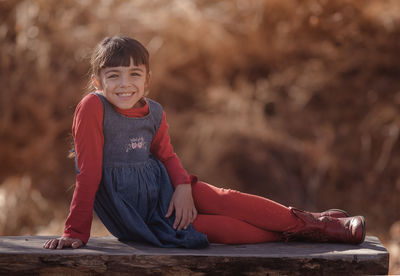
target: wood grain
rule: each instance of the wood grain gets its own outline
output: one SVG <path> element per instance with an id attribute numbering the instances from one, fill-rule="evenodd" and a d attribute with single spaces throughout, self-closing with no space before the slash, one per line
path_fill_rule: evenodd
<path id="1" fill-rule="evenodd" d="M 271 243 L 240 245 L 229 245 L 213 244 L 205 249 L 170 249 L 160 248 L 145 244 L 133 243 L 122 243 L 113 237 L 91 238 L 85 247 L 78 249 L 51 250 L 42 248 L 44 241 L 54 237 L 34 236 L 2 236 L 0 240 L 0 275 L 55 275 L 133 275 L 271 275 L 294 275 L 347 274 L 388 274 L 388 267 L 389 255 L 387 251 L 376 237 L 368 236 L 363 244 L 359 245 L 290 242 L 286 243 Z"/>

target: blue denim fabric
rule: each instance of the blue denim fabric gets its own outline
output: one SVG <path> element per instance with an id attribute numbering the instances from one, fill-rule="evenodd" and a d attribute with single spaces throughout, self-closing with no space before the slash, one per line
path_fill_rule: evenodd
<path id="1" fill-rule="evenodd" d="M 145 241 L 161 247 L 203 248 L 209 246 L 205 235 L 195 230 L 191 224 L 186 230 L 175 230 L 172 226 L 175 219 L 174 215 L 169 218 L 165 218 L 173 192 L 173 188 L 166 170 L 161 162 L 151 155 L 150 150 L 151 142 L 161 123 L 162 117 L 162 107 L 154 101 L 148 99 L 150 113 L 146 116 L 141 118 L 130 118 L 118 113 L 102 94 L 95 93 L 102 101 L 104 109 L 103 129 L 104 133 L 103 164 L 102 179 L 97 192 L 93 209 L 109 231 L 120 240 L 133 241 Z"/>

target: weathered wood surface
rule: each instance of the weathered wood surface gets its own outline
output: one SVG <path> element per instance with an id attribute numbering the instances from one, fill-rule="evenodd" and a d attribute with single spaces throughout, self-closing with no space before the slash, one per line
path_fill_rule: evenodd
<path id="1" fill-rule="evenodd" d="M 40 236 L 26 237 L 18 236 L 12 237 L 2 236 L 0 240 L 0 275 L 7 275 L 279 275 L 319 275 L 324 274 L 351 275 L 358 274 L 388 274 L 389 255 L 387 251 L 376 237 L 368 236 L 363 244 L 359 245 L 308 243 L 293 242 L 285 243 L 270 243 L 247 245 L 228 245 L 212 244 L 209 248 L 196 250 L 158 248 L 144 244 L 132 243 L 122 243 L 112 237 L 92 238 L 85 247 L 75 250 L 71 249 L 53 250 L 43 249 L 42 245 L 49 237 Z"/>

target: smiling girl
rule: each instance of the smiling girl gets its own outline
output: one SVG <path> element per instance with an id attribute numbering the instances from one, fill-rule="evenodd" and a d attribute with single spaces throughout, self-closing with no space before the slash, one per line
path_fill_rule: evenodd
<path id="1" fill-rule="evenodd" d="M 290 240 L 302 240 L 328 242 L 363 243 L 365 235 L 365 222 L 362 216 L 350 217 L 345 211 L 333 209 L 320 213 L 311 213 L 291 207 L 286 207 L 269 199 L 228 189 L 218 188 L 198 180 L 196 176 L 187 174 L 173 150 L 168 133 L 166 116 L 160 104 L 144 96 L 151 79 L 149 64 L 149 55 L 145 47 L 136 40 L 125 36 L 116 36 L 104 39 L 96 48 L 92 57 L 92 82 L 96 91 L 84 97 L 76 108 L 72 129 L 77 169 L 76 185 L 62 237 L 46 241 L 43 247 L 50 249 L 68 247 L 77 248 L 88 242 L 94 210 L 109 231 L 120 240 L 145 241 L 161 247 L 201 248 L 208 246 L 209 242 L 232 244 Z"/>

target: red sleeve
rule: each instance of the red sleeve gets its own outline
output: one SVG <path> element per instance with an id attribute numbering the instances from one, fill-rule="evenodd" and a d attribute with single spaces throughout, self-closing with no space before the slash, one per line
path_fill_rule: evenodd
<path id="1" fill-rule="evenodd" d="M 168 124 L 167 124 L 165 112 L 163 112 L 163 116 L 162 121 L 160 127 L 153 139 L 150 150 L 153 155 L 161 161 L 164 165 L 167 171 L 171 181 L 174 187 L 180 184 L 187 184 L 192 183 L 186 171 L 182 166 L 180 161 L 177 155 L 176 155 L 170 142 L 170 138 L 168 132 Z"/>
<path id="2" fill-rule="evenodd" d="M 93 215 L 93 206 L 96 192 L 101 181 L 102 165 L 102 159 L 104 139 L 103 134 L 103 106 L 101 101 L 96 95 L 90 94 L 83 99 L 76 108 L 73 123 L 72 132 L 74 139 L 75 150 L 79 172 L 76 178 L 76 184 L 70 208 L 70 212 L 65 224 L 63 237 L 80 238 L 85 244 L 89 240 L 91 226 Z"/>

